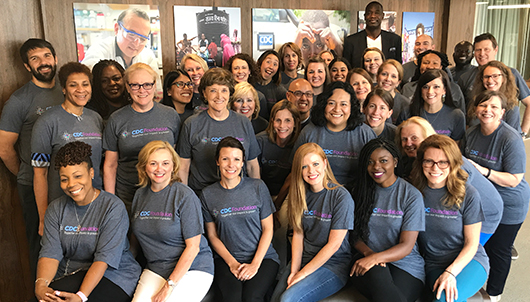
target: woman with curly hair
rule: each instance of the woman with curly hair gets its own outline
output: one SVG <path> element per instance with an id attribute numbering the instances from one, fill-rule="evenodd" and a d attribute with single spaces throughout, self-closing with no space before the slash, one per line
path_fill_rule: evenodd
<path id="1" fill-rule="evenodd" d="M 420 233 L 418 241 L 424 254 L 427 283 L 434 293 L 436 301 L 464 301 L 475 294 L 484 284 L 488 276 L 489 268 L 488 257 L 479 242 L 482 223 L 484 216 L 480 201 L 480 195 L 474 187 L 466 183 L 469 175 L 462 169 L 463 161 L 462 156 L 455 141 L 446 136 L 440 135 L 431 135 L 423 141 L 418 150 L 411 177 L 415 187 L 422 192 L 424 198 L 425 214 L 425 231 Z"/>
<path id="2" fill-rule="evenodd" d="M 350 84 L 338 81 L 331 83 L 322 94 L 319 98 L 311 113 L 312 124 L 308 124 L 302 131 L 292 150 L 295 150 L 300 146 L 308 142 L 312 142 L 316 143 L 324 149 L 328 155 L 329 163 L 333 170 L 337 178 L 339 184 L 343 185 L 350 189 L 353 187 L 354 176 L 358 166 L 358 156 L 362 148 L 367 142 L 376 137 L 374 131 L 367 125 L 363 123 L 364 118 L 360 110 L 359 103 L 356 98 L 354 90 Z"/>
<path id="3" fill-rule="evenodd" d="M 425 231 L 425 217 L 421 193 L 404 179 L 397 177 L 394 171 L 397 166 L 399 155 L 399 151 L 393 142 L 380 137 L 372 140 L 365 145 L 361 151 L 359 160 L 360 164 L 358 180 L 351 194 L 356 201 L 354 230 L 352 234 L 352 243 L 357 252 L 354 256 L 356 260 L 349 275 L 354 276 L 353 282 L 360 291 L 372 301 L 416 301 L 422 292 L 425 279 L 424 262 L 416 242 L 419 232 Z"/>
<path id="4" fill-rule="evenodd" d="M 150 141 L 139 153 L 137 166 L 140 188 L 136 192 L 133 202 L 132 212 L 131 229 L 147 260 L 147 265 L 141 276 L 133 298 L 133 302 L 152 301 L 158 302 L 169 301 L 201 301 L 208 291 L 213 279 L 213 261 L 212 254 L 206 239 L 202 234 L 204 230 L 200 201 L 191 189 L 179 182 L 178 173 L 180 166 L 179 157 L 167 141 Z"/>
<path id="5" fill-rule="evenodd" d="M 48 207 L 44 221 L 44 231 L 35 284 L 36 301 L 88 301 L 117 301 L 126 302 L 130 300 L 136 286 L 141 269 L 129 250 L 127 235 L 129 224 L 125 207 L 119 198 L 114 195 L 93 187 L 94 170 L 91 158 L 92 153 L 91 146 L 83 142 L 77 141 L 65 145 L 56 153 L 54 165 L 60 176 L 60 184 L 65 195 L 53 201 Z"/>
<path id="6" fill-rule="evenodd" d="M 353 229 L 354 213 L 354 204 L 351 196 L 345 188 L 339 185 L 334 176 L 328 160 L 323 149 L 315 143 L 308 143 L 301 146 L 295 153 L 292 168 L 292 183 L 289 190 L 288 215 L 290 225 L 293 227 L 292 250 L 292 258 L 291 262 L 284 271 L 273 294 L 272 301 L 288 302 L 293 301 L 319 301 L 339 291 L 347 283 L 349 267 L 352 259 L 351 248 L 348 238 L 349 231 Z"/>
<path id="7" fill-rule="evenodd" d="M 298 78 L 304 78 L 303 74 L 297 72 L 302 69 L 303 65 L 302 58 L 302 54 L 300 48 L 295 43 L 291 42 L 287 42 L 281 46 L 278 52 L 280 59 L 281 84 L 287 91 L 289 88 L 289 86 L 292 81 Z"/>

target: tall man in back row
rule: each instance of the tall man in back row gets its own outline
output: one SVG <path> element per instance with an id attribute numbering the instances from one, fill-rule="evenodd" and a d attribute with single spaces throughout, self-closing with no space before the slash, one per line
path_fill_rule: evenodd
<path id="1" fill-rule="evenodd" d="M 362 57 L 365 49 L 371 47 L 375 47 L 381 50 L 385 56 L 386 59 L 394 59 L 401 63 L 402 61 L 402 46 L 401 37 L 393 33 L 381 29 L 381 25 L 384 15 L 383 7 L 378 1 L 373 1 L 366 6 L 364 15 L 366 24 L 365 30 L 351 35 L 346 38 L 344 42 L 343 57 L 348 60 L 352 67 L 362 67 Z"/>

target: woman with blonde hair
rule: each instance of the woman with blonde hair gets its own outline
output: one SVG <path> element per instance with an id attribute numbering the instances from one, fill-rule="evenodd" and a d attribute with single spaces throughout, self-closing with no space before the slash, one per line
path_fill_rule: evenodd
<path id="1" fill-rule="evenodd" d="M 133 202 L 132 210 L 131 229 L 147 260 L 147 265 L 141 276 L 133 298 L 134 302 L 153 301 L 201 301 L 208 291 L 213 280 L 213 257 L 206 238 L 202 235 L 204 231 L 200 201 L 191 189 L 179 182 L 178 172 L 180 167 L 180 158 L 168 142 L 158 140 L 147 143 L 139 153 L 137 167 L 140 188 L 136 192 Z"/>
<path id="2" fill-rule="evenodd" d="M 348 281 L 349 267 L 352 259 L 351 248 L 347 235 L 353 228 L 354 204 L 351 196 L 348 191 L 337 183 L 325 154 L 321 147 L 314 143 L 307 143 L 298 148 L 295 154 L 292 169 L 292 180 L 289 192 L 288 216 L 290 224 L 294 231 L 292 242 L 292 260 L 282 275 L 273 295 L 273 301 L 317 301 L 325 298 L 340 290 Z"/>
<path id="3" fill-rule="evenodd" d="M 394 103 L 392 117 L 392 123 L 396 124 L 398 118 L 401 112 L 407 109 L 410 104 L 410 100 L 402 95 L 398 90 L 398 88 L 401 83 L 403 78 L 404 70 L 401 63 L 396 60 L 392 59 L 388 59 L 382 63 L 377 72 L 377 86 L 383 89 L 391 94 L 394 100 Z"/>
<path id="4" fill-rule="evenodd" d="M 164 140 L 174 146 L 178 139 L 181 121 L 178 113 L 172 108 L 154 101 L 154 97 L 157 84 L 158 75 L 149 65 L 142 63 L 135 63 L 126 70 L 124 77 L 127 89 L 132 99 L 132 103 L 114 112 L 109 119 L 103 135 L 103 147 L 105 155 L 103 181 L 105 190 L 110 193 L 115 194 L 123 200 L 130 214 L 132 202 L 138 183 L 138 175 L 136 169 L 138 154 L 144 145 L 153 140 Z"/>
<path id="5" fill-rule="evenodd" d="M 254 129 L 254 133 L 256 134 L 266 129 L 268 124 L 268 121 L 259 115 L 261 108 L 256 89 L 252 85 L 247 82 L 241 82 L 235 85 L 233 94 L 229 101 L 228 105 L 230 109 L 238 113 L 245 115 L 251 122 Z"/>
<path id="6" fill-rule="evenodd" d="M 424 198 L 425 212 L 425 231 L 420 233 L 418 241 L 423 252 L 426 265 L 426 271 L 427 283 L 435 294 L 435 301 L 464 301 L 475 294 L 483 285 L 488 277 L 489 267 L 488 257 L 479 242 L 482 223 L 484 216 L 480 201 L 480 196 L 477 190 L 466 182 L 469 175 L 462 169 L 463 161 L 461 153 L 455 141 L 444 135 L 432 135 L 422 142 L 417 152 L 417 158 L 412 169 L 412 181 L 415 187 L 422 192 Z"/>

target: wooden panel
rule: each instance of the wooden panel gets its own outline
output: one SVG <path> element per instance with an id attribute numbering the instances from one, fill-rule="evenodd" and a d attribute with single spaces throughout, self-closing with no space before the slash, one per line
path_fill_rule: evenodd
<path id="1" fill-rule="evenodd" d="M 441 50 L 446 52 L 452 65 L 454 63 L 452 55 L 453 54 L 454 46 L 462 40 L 466 40 L 472 43 L 474 38 L 473 34 L 474 24 L 474 19 L 476 6 L 474 0 L 467 0 L 463 1 L 459 0 L 445 0 L 448 2 L 449 12 L 447 23 L 445 25 L 447 37 L 446 42 L 446 48 Z"/>
<path id="2" fill-rule="evenodd" d="M 25 301 L 31 297 L 32 291 L 29 269 L 27 244 L 21 208 L 16 191 L 16 179 L 6 168 L 0 160 L 0 277 L 0 301 L 7 302 L 14 302 Z M 3 15 L 8 17 L 0 18 L 0 27 L 2 31 L 0 38 L 0 44 L 4 48 L 0 53 L 0 61 L 2 65 L 0 72 L 0 108 L 2 108 L 5 102 L 14 91 L 27 82 L 30 78 L 29 74 L 23 66 L 18 50 L 25 40 L 32 37 L 43 37 L 43 32 L 40 5 L 39 0 L 4 0 L 2 7 L 4 11 Z"/>

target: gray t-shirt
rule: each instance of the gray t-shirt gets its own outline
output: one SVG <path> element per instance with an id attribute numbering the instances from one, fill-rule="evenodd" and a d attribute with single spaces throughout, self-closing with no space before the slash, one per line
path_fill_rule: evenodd
<path id="1" fill-rule="evenodd" d="M 47 209 L 44 224 L 44 235 L 41 243 L 42 247 L 40 253 L 39 258 L 45 257 L 59 260 L 59 265 L 54 279 L 69 275 L 81 269 L 88 269 L 94 262 L 99 261 L 105 262 L 108 266 L 104 276 L 124 290 L 131 297 L 135 289 L 142 269 L 129 251 L 129 243 L 127 239 L 129 224 L 127 213 L 122 201 L 115 195 L 102 191 L 99 195 L 91 204 L 84 206 L 78 206 L 69 196 L 63 196 L 51 203 Z"/>
<path id="2" fill-rule="evenodd" d="M 414 59 L 412 59 L 412 60 L 402 65 L 404 70 L 402 82 L 403 85 L 407 83 L 411 82 L 411 81 L 415 74 L 417 67 L 416 62 L 415 64 Z"/>
<path id="3" fill-rule="evenodd" d="M 275 212 L 275 208 L 267 188 L 264 182 L 258 179 L 242 177 L 240 182 L 234 189 L 226 189 L 217 182 L 203 189 L 201 195 L 202 209 L 205 223 L 214 222 L 216 226 L 219 238 L 233 257 L 240 263 L 251 263 L 258 247 L 262 234 L 262 228 L 261 221 Z M 265 258 L 280 263 L 278 256 L 271 243 L 264 257 Z"/>
<path id="4" fill-rule="evenodd" d="M 131 223 L 131 228 L 139 243 L 147 260 L 147 268 L 165 279 L 169 278 L 181 256 L 186 246 L 185 240 L 196 236 L 201 235 L 199 252 L 192 263 L 189 269 L 207 272 L 213 275 L 214 271 L 213 257 L 206 238 L 202 235 L 204 231 L 200 201 L 193 191 L 188 187 L 180 183 L 176 182 L 167 186 L 159 192 L 153 192 L 149 186 L 138 189 L 135 194 L 132 209 L 133 217 Z"/>
<path id="5" fill-rule="evenodd" d="M 273 106 L 278 102 L 284 99 L 286 99 L 286 95 L 287 91 L 283 86 L 277 85 L 271 81 L 269 84 L 265 85 L 258 84 L 258 83 L 254 84 L 255 89 L 263 93 L 266 99 L 267 103 L 267 107 L 265 108 L 262 107 L 260 112 L 266 109 L 267 116 L 265 117 L 268 121 L 270 112 Z"/>
<path id="6" fill-rule="evenodd" d="M 521 133 L 520 110 L 519 106 L 514 106 L 512 109 L 506 110 L 502 119 L 509 125 L 513 127 L 518 133 Z M 478 118 L 474 117 L 472 120 L 468 121 L 468 126 L 470 127 L 481 124 Z"/>
<path id="7" fill-rule="evenodd" d="M 188 181 L 188 185 L 196 192 L 213 183 L 220 180 L 217 171 L 215 152 L 218 143 L 226 136 L 232 136 L 239 140 L 243 145 L 245 149 L 245 159 L 248 161 L 257 158 L 260 152 L 251 123 L 245 116 L 229 110 L 229 115 L 224 121 L 217 121 L 210 117 L 206 110 L 187 119 L 182 129 L 180 138 L 176 149 L 178 153 L 182 158 L 191 159 Z"/>
<path id="8" fill-rule="evenodd" d="M 363 123 L 353 130 L 336 132 L 330 131 L 326 126 L 320 127 L 310 124 L 305 127 L 300 134 L 293 148 L 291 157 L 291 161 L 297 149 L 302 145 L 309 142 L 317 143 L 324 150 L 337 181 L 349 189 L 353 186 L 353 182 L 357 171 L 359 154 L 363 146 L 372 139 L 376 138 L 374 131 L 367 125 Z"/>
<path id="9" fill-rule="evenodd" d="M 383 131 L 381 133 L 378 137 L 386 138 L 387 139 L 393 142 L 395 141 L 395 135 L 397 127 L 393 124 L 391 124 L 387 122 L 385 122 Z"/>
<path id="10" fill-rule="evenodd" d="M 322 191 L 315 193 L 310 190 L 306 190 L 306 197 L 307 211 L 303 212 L 302 223 L 304 235 L 304 248 L 302 256 L 302 267 L 309 263 L 328 242 L 329 236 L 331 230 L 353 230 L 354 214 L 354 202 L 349 192 L 343 187 L 340 186 L 332 190 L 324 189 Z M 340 247 L 323 266 L 331 271 L 345 283 L 348 279 L 352 258 L 352 252 L 347 233 Z M 335 187 L 331 183 L 330 187 Z"/>
<path id="11" fill-rule="evenodd" d="M 480 125 L 469 128 L 466 134 L 464 145 L 464 155 L 482 166 L 487 167 L 495 171 L 506 172 L 513 174 L 525 173 L 526 161 L 526 156 L 523 142 L 519 134 L 510 126 L 502 120 L 500 126 L 491 134 L 486 136 L 481 133 Z M 515 188 L 509 187 L 504 187 L 492 182 L 502 197 L 504 204 L 503 215 L 501 221 L 504 224 L 518 224 L 524 221 L 529 208 L 530 192 L 530 188 L 524 177 L 521 181 Z"/>
<path id="12" fill-rule="evenodd" d="M 289 76 L 283 71 L 281 73 L 281 84 L 288 92 L 290 84 L 290 83 L 296 79 L 303 79 L 304 77 L 304 75 L 299 73 L 296 74 L 298 75 L 294 78 L 292 78 Z"/>
<path id="13" fill-rule="evenodd" d="M 261 153 L 258 159 L 261 170 L 261 178 L 266 184 L 272 196 L 274 196 L 278 194 L 285 181 L 285 180 L 291 171 L 291 167 L 290 156 L 292 151 L 292 147 L 281 147 L 270 141 L 267 132 L 261 132 L 256 137 Z"/>
<path id="14" fill-rule="evenodd" d="M 451 94 L 455 107 L 461 109 L 462 112 L 466 112 L 466 105 L 464 97 L 462 91 L 459 86 L 455 83 L 454 82 L 450 82 Z M 418 81 L 414 81 L 414 82 L 407 83 L 403 88 L 402 93 L 402 95 L 411 100 L 413 100 L 412 99 L 417 88 L 417 85 Z"/>
<path id="15" fill-rule="evenodd" d="M 479 192 L 481 204 L 485 219 L 482 224 L 481 233 L 491 234 L 494 233 L 501 219 L 503 211 L 503 201 L 499 193 L 490 181 L 483 176 L 464 156 L 462 156 L 464 163 L 461 168 L 468 173 L 467 183 L 471 185 Z"/>
<path id="16" fill-rule="evenodd" d="M 410 105 L 410 99 L 407 98 L 398 92 L 396 92 L 394 97 L 394 101 L 393 112 L 391 118 L 393 124 L 397 126 L 397 121 L 402 111 L 408 110 L 408 109 Z"/>
<path id="17" fill-rule="evenodd" d="M 60 178 L 59 173 L 55 168 L 55 157 L 60 148 L 68 143 L 76 141 L 81 141 L 88 144 L 92 147 L 92 153 L 91 158 L 94 169 L 94 176 L 93 185 L 100 190 L 102 187 L 102 180 L 99 169 L 102 155 L 102 142 L 103 122 L 101 116 L 94 111 L 87 108 L 83 108 L 83 113 L 79 118 L 65 111 L 62 106 L 55 106 L 47 111 L 37 121 L 33 129 L 31 142 L 32 164 L 33 167 L 39 167 L 48 168 L 48 203 L 59 197 L 65 195 L 60 186 Z"/>
<path id="18" fill-rule="evenodd" d="M 401 178 L 398 177 L 396 181 L 390 187 L 384 188 L 376 185 L 374 201 L 374 207 L 368 225 L 370 232 L 369 238 L 367 244 L 370 249 L 377 253 L 387 250 L 400 242 L 400 236 L 402 231 L 416 231 L 420 232 L 425 230 L 425 219 L 422 195 L 416 188 Z M 417 242 L 410 253 L 402 259 L 392 262 L 397 267 L 403 270 L 423 282 L 425 281 L 424 261 L 419 252 Z"/>
<path id="19" fill-rule="evenodd" d="M 13 93 L 3 107 L 0 122 L 0 130 L 19 134 L 18 141 L 18 152 L 20 160 L 20 168 L 17 177 L 17 182 L 24 185 L 33 185 L 33 169 L 31 163 L 31 136 L 33 127 L 38 117 L 53 106 L 59 105 L 65 100 L 60 86 L 57 81 L 54 87 L 50 89 L 37 87 L 34 83 L 30 81 Z"/>
<path id="20" fill-rule="evenodd" d="M 444 269 L 452 263 L 457 257 L 464 246 L 464 226 L 474 224 L 483 221 L 484 217 L 480 204 L 479 195 L 475 188 L 466 184 L 466 194 L 459 210 L 455 207 L 449 209 L 444 207 L 441 202 L 447 193 L 446 187 L 439 189 L 432 189 L 427 186 L 423 191 L 425 210 L 425 232 L 420 232 L 418 241 L 423 252 L 426 265 L 426 274 L 435 269 Z M 489 270 L 489 261 L 483 247 L 479 244 L 478 249 L 473 259 L 479 262 L 488 273 Z"/>
<path id="21" fill-rule="evenodd" d="M 427 113 L 424 109 L 420 109 L 420 116 L 428 121 L 433 127 L 437 134 L 445 135 L 450 137 L 456 141 L 460 140 L 464 137 L 465 133 L 465 117 L 464 113 L 460 109 L 452 108 L 444 104 L 441 110 L 435 113 Z M 406 120 L 411 117 L 410 110 L 405 110 L 407 111 L 403 111 L 398 120 L 398 124 Z"/>
<path id="22" fill-rule="evenodd" d="M 112 114 L 105 129 L 103 139 L 103 150 L 118 152 L 118 164 L 116 182 L 117 192 L 120 187 L 127 191 L 130 191 L 131 199 L 124 202 L 131 202 L 138 179 L 138 174 L 136 167 L 140 150 L 150 141 L 159 140 L 165 141 L 174 146 L 178 140 L 180 125 L 180 119 L 178 113 L 172 108 L 155 102 L 152 109 L 143 113 L 135 111 L 130 105 L 125 106 Z"/>

